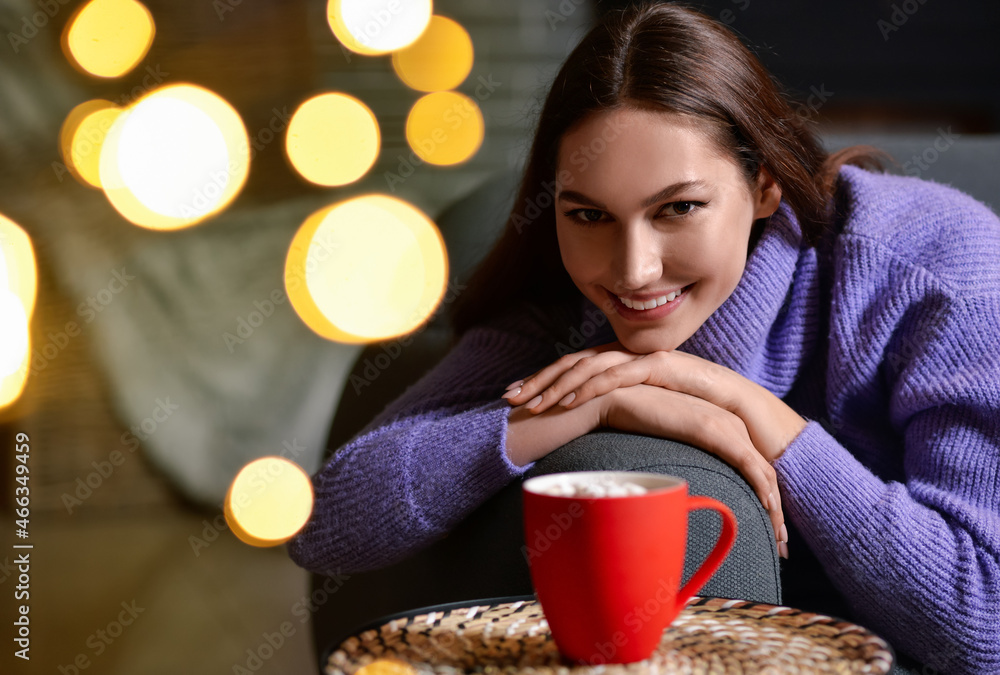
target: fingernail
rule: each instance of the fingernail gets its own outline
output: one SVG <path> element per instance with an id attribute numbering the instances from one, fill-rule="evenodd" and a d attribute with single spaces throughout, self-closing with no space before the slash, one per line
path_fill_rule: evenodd
<path id="1" fill-rule="evenodd" d="M 535 407 L 541 403 L 542 399 L 542 395 L 538 395 L 531 400 L 524 406 L 529 409 L 530 409 Z"/>
<path id="2" fill-rule="evenodd" d="M 778 542 L 778 551 L 781 558 L 788 559 L 788 551 L 787 542 Z"/>
<path id="3" fill-rule="evenodd" d="M 511 390 L 515 388 L 520 388 L 524 385 L 524 380 L 519 380 L 513 383 L 512 383 L 506 387 L 507 391 Z"/>
<path id="4" fill-rule="evenodd" d="M 559 405 L 564 407 L 569 405 L 575 399 L 576 395 L 575 392 L 571 392 L 565 396 L 559 401 Z"/>
<path id="5" fill-rule="evenodd" d="M 787 543 L 788 539 L 787 530 L 784 522 L 779 529 L 778 538 L 780 542 Z"/>
<path id="6" fill-rule="evenodd" d="M 502 399 L 509 399 L 515 397 L 521 393 L 521 388 L 519 387 L 515 389 L 507 391 L 506 393 L 502 395 Z"/>

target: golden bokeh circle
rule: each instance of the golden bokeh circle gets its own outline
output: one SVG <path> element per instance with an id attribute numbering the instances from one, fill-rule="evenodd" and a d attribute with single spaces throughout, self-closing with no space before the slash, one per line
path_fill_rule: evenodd
<path id="1" fill-rule="evenodd" d="M 290 121 L 285 141 L 286 154 L 294 168 L 306 179 L 316 184 L 326 186 L 339 186 L 348 184 L 361 178 L 376 161 L 380 146 L 380 133 L 378 123 L 373 112 L 357 98 L 341 93 L 327 93 L 309 99 L 297 108 Z"/>
<path id="2" fill-rule="evenodd" d="M 29 323 L 35 307 L 37 292 L 37 267 L 32 244 L 26 232 L 10 219 L 0 215 L 0 410 L 6 408 L 19 398 L 26 385 L 32 353 Z"/>
<path id="3" fill-rule="evenodd" d="M 69 113 L 60 130 L 60 153 L 67 168 L 78 181 L 89 187 L 100 188 L 100 155 L 106 137 L 122 109 L 109 101 L 97 99 L 83 102 L 77 106 Z"/>
<path id="4" fill-rule="evenodd" d="M 428 26 L 433 12 L 432 0 L 329 0 L 327 6 L 327 19 L 332 32 L 344 47 L 359 54 L 372 56 L 386 54 L 406 47 L 416 41 Z"/>
<path id="5" fill-rule="evenodd" d="M 444 166 L 458 164 L 469 159 L 478 151 L 484 139 L 485 125 L 482 113 L 478 105 L 469 97 L 454 91 L 433 92 L 422 97 L 415 103 L 407 117 L 405 134 L 409 145 L 416 155 L 428 163 Z"/>
<path id="6" fill-rule="evenodd" d="M 160 88 L 145 96 L 121 113 L 106 137 L 100 160 L 100 182 L 109 200 L 122 216 L 136 224 L 149 229 L 172 230 L 191 226 L 215 215 L 231 203 L 245 183 L 249 170 L 249 140 L 241 118 L 234 108 L 215 93 L 198 86 L 183 83 Z"/>
<path id="7" fill-rule="evenodd" d="M 416 42 L 408 47 L 393 53 L 392 64 L 396 73 L 407 86 L 420 91 L 430 92 L 453 89 L 462 83 L 471 71 L 474 59 L 473 43 L 469 33 L 457 22 L 444 16 L 434 15 L 428 27 Z"/>
<path id="8" fill-rule="evenodd" d="M 155 24 L 151 13 L 143 4 L 134 0 L 91 0 L 77 10 L 66 24 L 61 38 L 64 53 L 72 65 L 83 72 L 97 77 L 108 78 L 120 77 L 134 68 L 147 55 L 155 36 Z"/>
<path id="9" fill-rule="evenodd" d="M 286 257 L 285 286 L 293 308 L 310 329 L 326 339 L 353 344 L 393 338 L 413 331 L 427 320 L 440 303 L 446 288 L 448 264 L 444 242 L 435 224 L 417 208 L 397 198 L 369 193 L 326 207 L 308 217 L 294 237 Z"/>
<path id="10" fill-rule="evenodd" d="M 233 480 L 226 495 L 224 510 L 226 520 L 232 531 L 241 541 L 254 546 L 267 547 L 280 545 L 292 538 L 306 523 L 311 515 L 314 496 L 310 479 L 304 470 L 295 463 L 282 457 L 268 456 L 253 461 L 244 466 Z"/>

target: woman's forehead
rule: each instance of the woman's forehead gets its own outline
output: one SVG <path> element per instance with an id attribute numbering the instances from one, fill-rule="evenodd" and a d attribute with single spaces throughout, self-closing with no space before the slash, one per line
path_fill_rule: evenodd
<path id="1" fill-rule="evenodd" d="M 578 185 L 600 186 L 602 190 L 614 190 L 616 183 L 627 189 L 634 182 L 674 182 L 728 178 L 739 173 L 736 163 L 721 151 L 708 123 L 673 113 L 629 108 L 618 108 L 590 115 L 569 130 L 561 140 L 557 161 L 557 172 L 569 171 Z"/>

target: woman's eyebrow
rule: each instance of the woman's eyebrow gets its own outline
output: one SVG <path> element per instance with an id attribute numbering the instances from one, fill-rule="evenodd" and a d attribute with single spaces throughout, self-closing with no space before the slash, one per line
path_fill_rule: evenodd
<path id="1" fill-rule="evenodd" d="M 707 188 L 708 184 L 702 180 L 690 180 L 671 184 L 643 200 L 642 207 L 647 208 L 663 200 L 668 199 L 685 190 Z M 577 191 L 571 190 L 565 190 L 560 192 L 557 198 L 558 201 L 570 201 L 575 203 L 587 205 L 602 209 L 607 209 L 603 204 Z"/>

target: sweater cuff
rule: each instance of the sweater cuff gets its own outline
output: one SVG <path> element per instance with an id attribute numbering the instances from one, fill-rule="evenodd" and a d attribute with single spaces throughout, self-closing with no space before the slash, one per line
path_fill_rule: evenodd
<path id="1" fill-rule="evenodd" d="M 885 484 L 874 475 L 816 421 L 811 420 L 774 463 L 782 493 L 782 501 L 799 530 L 816 549 L 841 550 L 845 538 L 855 539 L 874 528 L 871 518 L 885 491 Z"/>
<path id="2" fill-rule="evenodd" d="M 507 437 L 509 425 L 509 417 L 513 407 L 503 399 L 499 403 L 505 409 L 502 414 L 501 435 L 501 441 L 499 449 L 501 461 L 507 474 L 510 478 L 519 477 L 525 474 L 535 465 L 534 461 L 528 463 L 520 467 L 511 461 L 507 452 Z"/>

